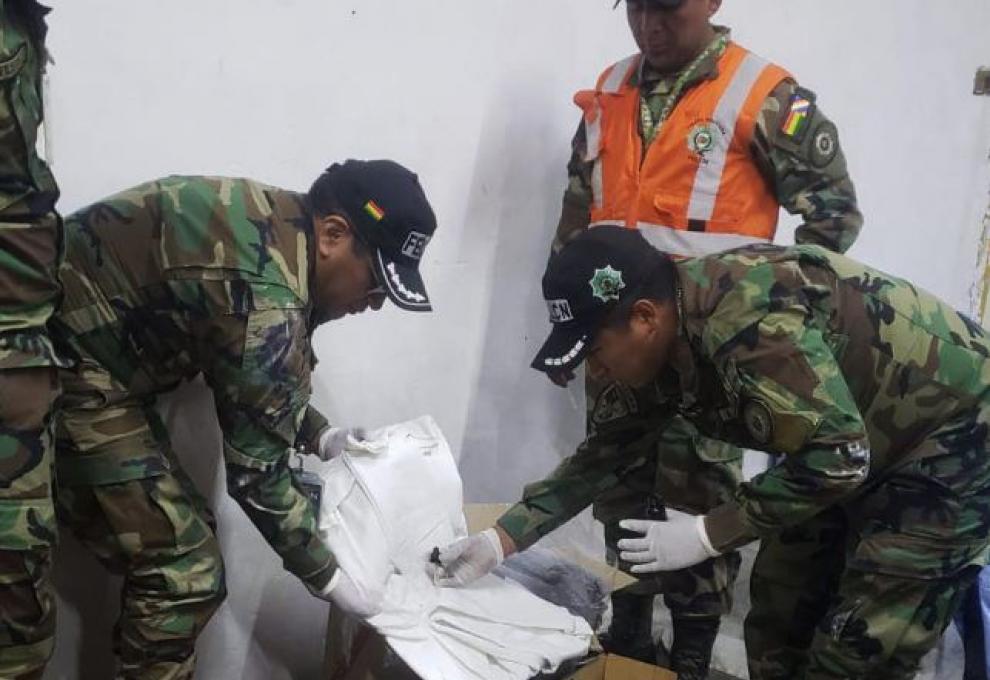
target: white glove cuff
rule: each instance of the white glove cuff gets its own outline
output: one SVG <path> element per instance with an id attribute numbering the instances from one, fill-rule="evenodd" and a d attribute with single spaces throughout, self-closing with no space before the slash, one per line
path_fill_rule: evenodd
<path id="1" fill-rule="evenodd" d="M 701 544 L 708 556 L 713 558 L 718 556 L 722 553 L 712 546 L 705 527 L 705 515 L 698 515 L 696 519 L 696 527 Z"/>
<path id="2" fill-rule="evenodd" d="M 330 426 L 326 429 L 320 437 L 318 443 L 319 451 L 322 453 L 328 445 L 330 441 L 342 428 Z"/>
<path id="3" fill-rule="evenodd" d="M 337 568 L 330 580 L 321 592 L 322 597 L 328 597 L 340 581 L 343 573 L 341 569 Z"/>
<path id="4" fill-rule="evenodd" d="M 329 595 L 338 584 L 343 573 L 341 569 L 337 568 L 328 583 L 319 590 L 307 583 L 305 584 L 308 590 L 315 596 L 321 599 L 329 601 Z"/>
<path id="5" fill-rule="evenodd" d="M 491 544 L 496 556 L 496 565 L 501 564 L 504 560 L 504 554 L 500 538 L 497 532 L 494 528 L 489 528 L 480 533 Z"/>

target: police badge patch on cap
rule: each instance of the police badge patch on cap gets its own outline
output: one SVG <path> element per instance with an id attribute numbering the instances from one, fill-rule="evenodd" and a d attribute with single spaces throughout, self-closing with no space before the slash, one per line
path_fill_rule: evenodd
<path id="1" fill-rule="evenodd" d="M 743 409 L 743 418 L 747 429 L 754 440 L 760 444 L 769 444 L 773 433 L 773 423 L 771 411 L 763 402 L 755 400 L 750 400 L 745 405 Z"/>
<path id="2" fill-rule="evenodd" d="M 610 264 L 603 268 L 596 268 L 592 277 L 589 281 L 594 296 L 603 302 L 607 302 L 611 300 L 620 300 L 619 292 L 626 287 L 623 279 L 622 272 L 614 269 Z"/>
<path id="3" fill-rule="evenodd" d="M 830 164 L 838 152 L 837 131 L 834 125 L 829 122 L 823 122 L 816 129 L 812 137 L 811 160 L 812 165 L 819 169 L 825 167 Z"/>

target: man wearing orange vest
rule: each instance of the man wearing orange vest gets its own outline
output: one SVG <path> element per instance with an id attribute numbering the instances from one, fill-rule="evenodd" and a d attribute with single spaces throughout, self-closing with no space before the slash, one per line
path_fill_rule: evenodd
<path id="1" fill-rule="evenodd" d="M 788 72 L 731 41 L 728 29 L 710 24 L 722 0 L 626 0 L 628 22 L 640 51 L 603 71 L 594 90 L 579 91 L 574 100 L 583 113 L 568 167 L 569 179 L 554 243 L 555 251 L 590 226 L 620 225 L 639 229 L 653 246 L 679 258 L 699 256 L 774 239 L 780 207 L 805 218 L 794 234 L 797 243 L 821 245 L 839 253 L 848 250 L 863 225 L 835 126 L 818 109 L 812 92 L 798 85 Z M 741 561 L 735 552 L 691 568 L 646 580 L 613 596 L 613 623 L 605 644 L 614 652 L 671 666 L 684 679 L 706 678 L 720 617 L 732 607 L 732 589 Z M 637 455 L 644 459 L 594 502 L 595 516 L 603 522 L 611 550 L 622 536 L 617 521 L 630 516 L 656 517 L 665 505 L 700 514 L 728 500 L 741 478 L 741 450 L 705 437 L 683 419 L 677 417 L 648 455 L 626 448 L 624 459 Z M 588 382 L 589 434 L 624 410 L 620 390 Z M 661 592 L 671 612 L 675 639 L 669 653 L 652 642 L 653 597 Z M 566 371 L 550 377 L 563 387 L 573 376 Z"/>

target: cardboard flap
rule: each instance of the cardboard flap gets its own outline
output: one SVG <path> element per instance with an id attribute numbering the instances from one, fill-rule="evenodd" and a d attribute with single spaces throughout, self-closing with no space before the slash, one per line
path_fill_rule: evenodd
<path id="1" fill-rule="evenodd" d="M 568 680 L 676 680 L 677 675 L 670 670 L 642 663 L 638 661 L 615 655 L 603 655 L 596 658 L 568 678 Z"/>

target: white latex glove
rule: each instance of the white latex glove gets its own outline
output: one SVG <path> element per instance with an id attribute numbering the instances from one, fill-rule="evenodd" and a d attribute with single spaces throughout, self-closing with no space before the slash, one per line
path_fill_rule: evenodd
<path id="1" fill-rule="evenodd" d="M 668 508 L 666 521 L 627 519 L 620 522 L 620 528 L 644 534 L 641 538 L 628 538 L 619 540 L 620 558 L 633 565 L 631 569 L 632 573 L 648 573 L 679 570 L 695 565 L 720 554 L 710 543 L 704 524 L 704 516 L 695 516 Z"/>
<path id="2" fill-rule="evenodd" d="M 357 442 L 363 441 L 366 437 L 366 429 L 362 427 L 343 428 L 341 427 L 331 427 L 322 434 L 319 441 L 319 456 L 322 460 L 327 461 L 340 454 L 345 448 L 350 440 Z"/>
<path id="3" fill-rule="evenodd" d="M 338 568 L 328 584 L 320 591 L 310 587 L 311 592 L 319 598 L 329 602 L 346 613 L 362 619 L 368 619 L 381 612 L 381 601 L 370 601 L 366 596 L 362 595 L 352 580 L 343 570 Z"/>
<path id="4" fill-rule="evenodd" d="M 429 564 L 435 584 L 445 587 L 456 587 L 465 586 L 488 574 L 504 560 L 503 550 L 499 536 L 493 527 L 480 533 L 459 540 L 441 549 L 439 553 L 440 565 Z"/>

